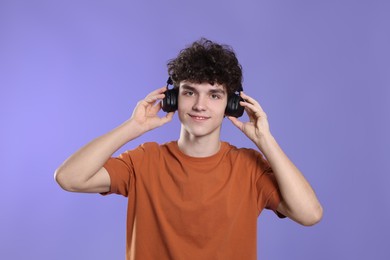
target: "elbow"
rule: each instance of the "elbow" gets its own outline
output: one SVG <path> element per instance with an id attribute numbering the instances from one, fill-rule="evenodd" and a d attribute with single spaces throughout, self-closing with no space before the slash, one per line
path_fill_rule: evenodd
<path id="1" fill-rule="evenodd" d="M 60 166 L 54 173 L 54 179 L 61 188 L 66 191 L 74 191 L 69 181 L 69 179 L 67 176 L 66 172 L 63 171 Z"/>
<path id="2" fill-rule="evenodd" d="M 312 226 L 318 223 L 322 220 L 323 214 L 323 209 L 321 205 L 318 205 L 317 208 L 313 209 L 304 221 L 303 221 L 300 223 L 304 226 Z"/>

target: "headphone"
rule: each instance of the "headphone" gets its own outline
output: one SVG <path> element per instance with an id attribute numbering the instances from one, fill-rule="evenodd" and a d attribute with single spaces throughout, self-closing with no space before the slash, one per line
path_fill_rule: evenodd
<path id="1" fill-rule="evenodd" d="M 170 76 L 167 81 L 167 90 L 164 92 L 165 96 L 163 100 L 162 101 L 162 110 L 166 112 L 173 112 L 177 110 L 178 106 L 178 88 L 169 89 L 168 86 L 174 84 Z M 244 111 L 244 107 L 240 105 L 239 101 L 245 101 L 240 97 L 239 92 L 244 90 L 243 89 L 241 85 L 240 85 L 237 92 L 232 95 L 228 98 L 227 107 L 226 105 L 225 114 L 227 116 L 232 116 L 237 118 L 242 116 Z"/>

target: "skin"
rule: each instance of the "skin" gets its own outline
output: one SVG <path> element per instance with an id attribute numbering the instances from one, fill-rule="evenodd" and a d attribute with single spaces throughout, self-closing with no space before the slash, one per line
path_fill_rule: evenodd
<path id="1" fill-rule="evenodd" d="M 130 119 L 111 131 L 95 139 L 77 151 L 66 160 L 55 172 L 54 178 L 62 188 L 68 191 L 75 192 L 98 193 L 110 191 L 110 178 L 107 171 L 103 167 L 104 164 L 112 155 L 116 151 L 125 144 L 147 132 L 172 120 L 174 112 L 166 114 L 163 118 L 156 115 L 161 108 L 161 103 L 156 103 L 163 98 L 166 87 L 162 87 L 150 93 L 142 100 L 138 102 Z"/>
<path id="2" fill-rule="evenodd" d="M 282 200 L 277 209 L 278 212 L 303 225 L 308 226 L 314 225 L 321 220 L 323 213 L 322 207 L 316 196 L 314 191 L 308 182 L 300 171 L 286 155 L 271 134 L 266 114 L 260 105 L 256 100 L 242 92 L 239 94 L 247 102 L 240 102 L 241 105 L 244 106 L 249 118 L 249 122 L 243 122 L 233 117 L 228 117 L 230 121 L 250 139 L 266 157 L 272 168 L 279 186 L 280 191 L 282 196 Z"/>
<path id="3" fill-rule="evenodd" d="M 107 171 L 103 168 L 104 164 L 120 147 L 145 133 L 171 121 L 174 113 L 169 113 L 162 117 L 158 116 L 161 106 L 160 100 L 164 97 L 165 86 L 148 94 L 143 100 L 139 101 L 133 112 L 132 117 L 115 129 L 87 144 L 67 159 L 55 172 L 55 179 L 63 189 L 75 192 L 90 192 L 95 193 L 106 192 L 110 191 L 110 179 Z M 276 210 L 280 213 L 305 226 L 313 225 L 320 221 L 323 213 L 321 205 L 310 185 L 299 170 L 289 159 L 280 147 L 271 133 L 266 114 L 256 100 L 241 91 L 240 96 L 246 101 L 241 103 L 249 117 L 249 121 L 245 122 L 233 117 L 227 118 L 253 142 L 269 161 L 275 175 L 283 199 Z M 221 144 L 220 133 L 227 101 L 227 94 L 226 89 L 223 85 L 204 83 L 199 84 L 186 81 L 182 81 L 179 86 L 178 115 L 181 123 L 181 127 L 178 145 L 182 152 L 192 157 L 207 157 L 218 152 Z"/>
<path id="4" fill-rule="evenodd" d="M 181 122 L 181 130 L 178 142 L 179 148 L 188 155 L 195 157 L 205 157 L 217 153 L 220 147 L 220 135 L 221 127 L 224 117 L 224 112 L 227 102 L 227 93 L 222 85 L 211 85 L 207 83 L 195 84 L 186 81 L 182 81 L 179 88 L 178 107 L 178 115 Z"/>

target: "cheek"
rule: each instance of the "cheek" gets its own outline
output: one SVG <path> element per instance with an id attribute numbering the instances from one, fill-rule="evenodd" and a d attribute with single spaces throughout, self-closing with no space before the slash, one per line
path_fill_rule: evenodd
<path id="1" fill-rule="evenodd" d="M 225 112 L 227 104 L 227 100 L 224 101 L 222 106 L 220 106 L 220 112 L 224 114 L 225 114 Z"/>
<path id="2" fill-rule="evenodd" d="M 215 115 L 221 115 L 223 117 L 225 113 L 227 102 L 226 100 L 218 100 L 220 101 L 213 102 L 210 104 L 209 109 L 212 110 Z"/>
<path id="3" fill-rule="evenodd" d="M 179 108 L 183 108 L 188 107 L 190 99 L 189 101 L 189 99 L 184 97 L 180 95 L 179 94 L 177 99 L 178 107 Z"/>
<path id="4" fill-rule="evenodd" d="M 179 115 L 183 113 L 186 108 L 187 106 L 188 108 L 188 104 L 186 104 L 186 103 L 183 99 L 179 99 L 181 100 L 178 100 L 178 107 L 177 105 L 178 110 L 177 111 Z"/>
<path id="5" fill-rule="evenodd" d="M 188 107 L 187 109 L 185 108 L 189 106 L 188 105 L 184 100 L 179 98 L 178 101 L 178 106 L 177 113 L 180 120 L 182 120 L 185 116 L 186 112 L 184 111 L 188 111 Z"/>

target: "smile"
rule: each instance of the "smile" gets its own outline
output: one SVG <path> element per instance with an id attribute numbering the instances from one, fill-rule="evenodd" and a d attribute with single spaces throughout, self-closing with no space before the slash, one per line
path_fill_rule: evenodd
<path id="1" fill-rule="evenodd" d="M 205 120 L 211 118 L 209 117 L 201 116 L 193 115 L 189 114 L 190 117 L 197 120 Z"/>

